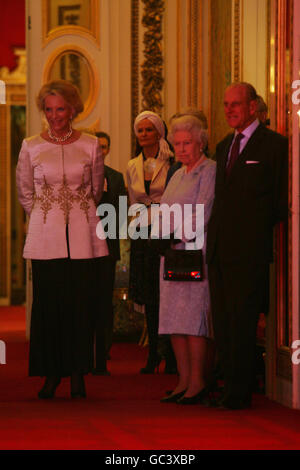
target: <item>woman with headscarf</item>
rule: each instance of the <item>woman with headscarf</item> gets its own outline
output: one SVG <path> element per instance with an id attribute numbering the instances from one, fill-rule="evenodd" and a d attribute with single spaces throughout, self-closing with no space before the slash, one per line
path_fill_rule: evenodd
<path id="1" fill-rule="evenodd" d="M 159 204 L 165 186 L 166 178 L 170 165 L 170 159 L 172 152 L 166 139 L 166 127 L 163 121 L 156 113 L 149 111 L 144 111 L 137 116 L 134 123 L 134 129 L 141 152 L 128 162 L 127 173 L 127 181 L 130 204 L 141 203 L 149 210 L 152 204 Z M 149 352 L 146 366 L 141 369 L 141 373 L 153 373 L 160 362 L 161 358 L 158 352 L 158 325 L 159 303 L 159 268 L 160 260 L 159 255 L 149 244 L 147 239 L 139 238 L 131 241 L 130 284 L 130 295 L 133 301 L 145 306 L 149 345 Z M 167 372 L 173 357 L 171 349 L 167 348 L 166 361 L 166 372 Z"/>

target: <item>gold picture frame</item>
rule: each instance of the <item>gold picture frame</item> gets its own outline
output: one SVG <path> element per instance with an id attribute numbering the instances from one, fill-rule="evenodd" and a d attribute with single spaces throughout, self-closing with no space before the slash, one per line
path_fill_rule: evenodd
<path id="1" fill-rule="evenodd" d="M 67 46 L 63 46 L 54 50 L 49 57 L 44 69 L 42 79 L 44 84 L 54 79 L 65 79 L 69 80 L 79 88 L 84 104 L 84 110 L 75 121 L 76 122 L 83 121 L 90 113 L 93 109 L 98 99 L 100 87 L 99 73 L 95 66 L 94 62 L 87 52 L 76 45 L 71 45 Z M 88 87 L 85 82 L 83 85 L 89 88 L 83 92 L 80 86 L 78 86 L 78 79 L 80 82 L 81 77 L 80 64 L 77 64 L 77 74 L 76 72 L 77 82 L 75 82 L 69 75 L 63 76 L 59 73 L 53 76 L 54 69 L 59 62 L 64 57 L 68 59 L 69 57 L 78 58 L 85 67 L 85 74 L 86 82 L 88 79 Z"/>
<path id="2" fill-rule="evenodd" d="M 52 40 L 67 34 L 72 35 L 78 35 L 93 41 L 100 47 L 100 11 L 99 0 L 77 0 L 66 4 L 63 0 L 42 0 L 42 19 L 42 44 L 43 48 Z M 88 21 L 83 21 L 80 15 L 81 10 L 81 6 L 85 6 L 85 11 L 88 11 Z M 56 9 L 56 21 L 53 26 L 51 21 L 53 9 Z M 87 1 L 88 1 L 90 6 L 86 7 Z M 80 24 L 80 22 L 86 23 L 88 24 Z"/>

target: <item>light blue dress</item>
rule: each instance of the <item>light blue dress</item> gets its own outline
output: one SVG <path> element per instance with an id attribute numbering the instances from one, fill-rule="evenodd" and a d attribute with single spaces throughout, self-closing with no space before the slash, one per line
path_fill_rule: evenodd
<path id="1" fill-rule="evenodd" d="M 161 199 L 161 204 L 180 204 L 182 209 L 184 204 L 193 204 L 193 212 L 196 204 L 204 204 L 204 242 L 203 251 L 204 259 L 205 279 L 200 282 L 183 282 L 167 281 L 163 279 L 164 256 L 161 257 L 160 272 L 160 301 L 159 324 L 159 334 L 176 334 L 211 337 L 212 335 L 212 328 L 210 312 L 210 300 L 209 285 L 207 275 L 207 269 L 205 261 L 206 241 L 207 224 L 211 213 L 213 203 L 215 186 L 216 163 L 210 159 L 206 159 L 188 173 L 186 173 L 185 166 L 177 170 L 170 180 L 168 185 Z M 184 249 L 185 245 L 183 242 L 173 246 L 176 249 Z"/>

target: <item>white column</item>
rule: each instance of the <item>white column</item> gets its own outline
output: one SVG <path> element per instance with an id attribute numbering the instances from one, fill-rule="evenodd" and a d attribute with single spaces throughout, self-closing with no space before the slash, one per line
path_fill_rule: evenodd
<path id="1" fill-rule="evenodd" d="M 109 58 L 109 82 L 107 90 L 109 101 L 109 106 L 107 110 L 109 117 L 108 123 L 110 128 L 105 130 L 111 135 L 111 150 L 110 154 L 107 158 L 107 164 L 124 173 L 126 170 L 128 160 L 131 158 L 131 41 L 131 0 L 105 0 L 109 5 L 109 25 L 110 27 L 108 41 L 109 46 L 108 50 Z"/>

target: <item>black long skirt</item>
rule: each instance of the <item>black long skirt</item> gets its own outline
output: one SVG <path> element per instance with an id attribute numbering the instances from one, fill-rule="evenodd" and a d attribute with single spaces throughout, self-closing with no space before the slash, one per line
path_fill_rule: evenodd
<path id="1" fill-rule="evenodd" d="M 157 251 L 149 244 L 148 240 L 142 239 L 138 239 L 136 240 L 131 240 L 129 284 L 129 291 L 130 299 L 136 303 L 141 305 L 146 304 L 159 306 L 159 280 L 160 256 Z"/>
<path id="2" fill-rule="evenodd" d="M 101 288 L 103 276 L 103 258 L 83 259 L 67 259 L 41 260 L 32 260 L 33 302 L 32 306 L 30 336 L 29 371 L 29 376 L 56 376 L 65 377 L 74 373 L 88 374 L 93 368 L 93 352 L 95 319 L 99 311 L 101 303 Z"/>

